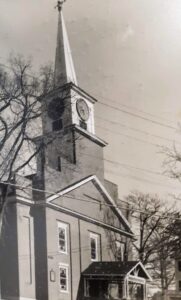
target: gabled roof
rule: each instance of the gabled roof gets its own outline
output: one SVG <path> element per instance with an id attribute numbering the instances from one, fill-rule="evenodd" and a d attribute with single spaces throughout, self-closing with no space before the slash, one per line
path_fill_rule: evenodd
<path id="1" fill-rule="evenodd" d="M 124 276 L 126 275 L 137 265 L 138 261 L 121 262 L 115 261 L 114 262 L 108 261 L 104 261 L 102 262 L 95 262 L 91 263 L 87 269 L 83 272 L 83 275 L 115 275 Z"/>
<path id="2" fill-rule="evenodd" d="M 141 270 L 140 271 L 137 276 L 148 280 L 152 280 L 145 268 L 140 261 L 130 261 L 124 262 L 116 261 L 112 262 L 108 261 L 104 261 L 102 262 L 94 262 L 90 264 L 88 268 L 84 271 L 83 271 L 82 275 L 88 277 L 92 276 L 95 277 L 95 276 L 100 277 L 120 277 L 124 278 L 127 276 L 131 275 L 131 274 L 135 269 L 139 268 Z"/>
<path id="3" fill-rule="evenodd" d="M 128 232 L 128 234 L 133 236 L 133 232 L 132 231 L 129 223 L 122 213 L 121 211 L 107 191 L 96 175 L 91 175 L 74 183 L 62 190 L 56 193 L 56 195 L 49 196 L 47 199 L 47 203 L 53 203 L 51 202 L 66 194 L 84 185 L 89 182 L 92 182 L 95 186 L 98 189 L 105 200 L 110 206 L 110 207 L 118 218 L 119 220 L 124 226 Z"/>

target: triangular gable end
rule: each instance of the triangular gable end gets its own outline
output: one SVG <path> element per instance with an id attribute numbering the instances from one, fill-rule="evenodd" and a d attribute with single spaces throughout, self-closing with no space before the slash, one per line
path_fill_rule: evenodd
<path id="1" fill-rule="evenodd" d="M 121 211 L 116 204 L 103 185 L 95 175 L 91 175 L 79 181 L 56 193 L 56 195 L 53 195 L 47 198 L 47 203 L 50 204 L 55 204 L 56 200 L 67 196 L 69 193 L 74 192 L 79 188 L 81 188 L 85 185 L 91 183 L 95 186 L 96 190 L 100 193 L 106 204 L 104 205 L 108 205 L 116 216 L 126 232 L 128 233 L 130 237 L 132 236 L 133 238 L 133 233 L 127 220 L 124 216 Z"/>
<path id="2" fill-rule="evenodd" d="M 129 275 L 134 276 L 141 277 L 147 280 L 152 281 L 152 278 L 151 277 L 144 266 L 141 262 L 142 261 L 137 261 L 139 262 L 135 263 L 135 265 L 127 274 L 127 276 L 131 276 Z"/>

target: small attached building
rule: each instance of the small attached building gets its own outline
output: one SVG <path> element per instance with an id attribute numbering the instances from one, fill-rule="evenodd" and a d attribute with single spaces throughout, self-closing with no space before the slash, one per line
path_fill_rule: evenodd
<path id="1" fill-rule="evenodd" d="M 146 291 L 146 282 L 151 279 L 141 262 L 135 261 L 129 261 L 127 262 L 93 262 L 82 274 L 84 282 L 84 294 L 85 298 L 94 299 L 121 299 L 142 300 L 147 300 Z"/>

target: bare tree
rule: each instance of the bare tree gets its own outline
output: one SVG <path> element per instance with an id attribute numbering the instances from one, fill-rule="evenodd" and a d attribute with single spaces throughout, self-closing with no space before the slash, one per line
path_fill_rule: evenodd
<path id="1" fill-rule="evenodd" d="M 41 67 L 38 73 L 33 72 L 31 61 L 23 58 L 22 56 L 10 57 L 8 64 L 5 66 L 0 68 L 0 189 L 0 226 L 2 223 L 2 218 L 8 194 L 12 187 L 8 183 L 13 181 L 15 174 L 27 170 L 31 173 L 36 172 L 35 166 L 36 168 L 35 158 L 40 151 L 51 143 L 57 138 L 61 139 L 63 133 L 59 132 L 55 134 L 43 134 L 41 112 L 46 111 L 48 103 L 40 101 L 45 95 L 54 89 L 54 73 L 51 65 Z M 64 105 L 65 100 L 70 99 L 70 95 L 68 85 L 64 85 L 59 92 L 59 97 Z M 37 142 L 36 136 L 41 136 Z M 80 138 L 79 134 L 77 134 L 76 139 Z"/>
<path id="2" fill-rule="evenodd" d="M 21 56 L 10 59 L 10 64 L 8 69 L 1 69 L 0 72 L 0 154 L 0 180 L 10 180 L 14 173 L 18 171 L 31 161 L 32 157 L 35 153 L 31 154 L 31 156 L 26 157 L 25 161 L 20 163 L 18 155 L 23 147 L 31 145 L 34 137 L 34 125 L 40 116 L 41 114 L 38 98 L 51 87 L 52 78 L 51 71 L 48 67 L 41 69 L 40 75 L 36 77 L 31 74 L 31 61 L 25 61 Z"/>
<path id="3" fill-rule="evenodd" d="M 126 201 L 130 203 L 129 206 L 129 217 L 131 221 L 134 231 L 136 232 L 137 240 L 136 242 L 132 241 L 133 247 L 133 256 L 142 261 L 149 269 L 154 279 L 154 283 L 161 289 L 163 293 L 167 290 L 174 280 L 174 262 L 170 242 L 173 238 L 173 234 L 171 230 L 170 231 L 166 230 L 173 221 L 178 214 L 178 213 L 172 209 L 166 208 L 162 201 L 155 195 L 145 194 L 138 192 L 134 192 L 126 197 Z"/>
<path id="4" fill-rule="evenodd" d="M 173 222 L 167 225 L 165 232 L 167 240 L 169 236 L 169 246 L 171 249 L 172 253 L 172 257 L 173 257 L 180 260 L 181 258 L 180 252 L 181 246 L 181 222 L 180 213 L 178 213 L 176 217 L 173 221 Z"/>
<path id="5" fill-rule="evenodd" d="M 10 58 L 7 65 L 1 66 L 0 71 L 0 180 L 1 184 L 0 209 L 0 215 L 1 217 L 9 188 L 6 183 L 11 181 L 15 173 L 16 173 L 27 166 L 31 167 L 32 160 L 36 155 L 40 147 L 35 147 L 34 139 L 36 130 L 41 127 L 40 125 L 39 118 L 41 114 L 40 104 L 38 98 L 53 88 L 53 74 L 51 65 L 44 67 L 42 67 L 37 75 L 33 74 L 32 69 L 31 61 L 24 59 L 21 55 Z"/>
<path id="6" fill-rule="evenodd" d="M 180 183 L 181 179 L 181 150 L 179 145 L 174 144 L 172 148 L 166 147 L 163 148 L 163 152 L 165 156 L 165 158 L 163 162 L 163 166 L 165 169 L 165 173 L 170 177 L 174 179 L 177 179 Z"/>

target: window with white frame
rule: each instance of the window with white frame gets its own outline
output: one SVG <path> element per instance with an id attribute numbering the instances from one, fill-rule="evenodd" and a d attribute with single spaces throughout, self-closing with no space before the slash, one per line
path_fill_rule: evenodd
<path id="1" fill-rule="evenodd" d="M 178 290 L 181 291 L 181 280 L 179 280 L 178 283 Z"/>
<path id="2" fill-rule="evenodd" d="M 181 261 L 178 261 L 178 271 L 181 272 Z"/>
<path id="3" fill-rule="evenodd" d="M 91 256 L 91 260 L 94 261 L 98 261 L 99 257 L 98 252 L 98 247 L 99 235 L 94 233 L 90 233 L 90 244 Z"/>
<path id="4" fill-rule="evenodd" d="M 60 264 L 59 267 L 59 273 L 60 287 L 60 291 L 63 292 L 68 292 L 68 266 L 66 265 Z"/>
<path id="5" fill-rule="evenodd" d="M 67 224 L 59 222 L 58 223 L 58 244 L 59 252 L 64 253 L 66 254 L 67 252 Z"/>
<path id="6" fill-rule="evenodd" d="M 116 258 L 116 260 L 121 261 L 125 260 L 124 259 L 125 249 L 125 243 L 124 243 L 120 241 L 116 240 L 115 243 L 115 247 L 116 245 L 115 249 L 116 253 L 115 252 Z"/>

